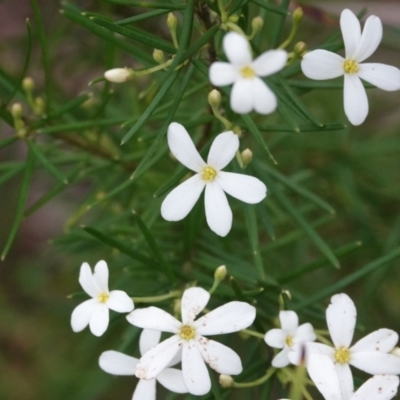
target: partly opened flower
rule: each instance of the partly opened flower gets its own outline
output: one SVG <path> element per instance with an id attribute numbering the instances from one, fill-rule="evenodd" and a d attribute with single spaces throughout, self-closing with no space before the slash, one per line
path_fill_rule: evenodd
<path id="1" fill-rule="evenodd" d="M 354 390 L 352 373 L 350 369 L 351 365 L 367 373 L 374 375 L 382 374 L 395 375 L 400 374 L 400 358 L 392 354 L 388 354 L 395 346 L 398 340 L 398 334 L 392 330 L 386 329 L 380 329 L 371 333 L 351 346 L 356 322 L 356 309 L 352 300 L 345 294 L 337 294 L 331 298 L 331 303 L 328 307 L 326 313 L 327 324 L 334 346 L 333 348 L 324 344 L 318 343 L 308 343 L 306 346 L 307 357 L 310 359 L 313 354 L 321 354 L 327 356 L 333 364 L 336 370 L 340 384 L 341 391 L 343 395 L 343 399 L 349 399 Z M 292 357 L 297 352 L 294 352 L 288 355 L 292 363 L 297 363 Z M 315 359 L 314 364 L 323 358 Z M 319 369 L 324 370 L 322 363 Z"/>
<path id="2" fill-rule="evenodd" d="M 261 202 L 266 197 L 266 186 L 257 178 L 241 174 L 221 171 L 234 157 L 239 147 L 239 140 L 236 134 L 230 131 L 219 134 L 212 144 L 206 163 L 202 159 L 189 135 L 183 126 L 177 123 L 171 123 L 168 129 L 168 144 L 173 154 L 183 165 L 197 173 L 182 183 L 167 195 L 161 206 L 161 213 L 164 219 L 171 221 L 178 221 L 186 217 L 197 201 L 205 187 L 205 209 L 207 222 L 211 230 L 221 236 L 226 236 L 232 227 L 232 213 L 225 192 L 241 201 L 252 204 Z"/>
<path id="3" fill-rule="evenodd" d="M 99 261 L 95 266 L 93 275 L 89 263 L 83 263 L 80 270 L 79 282 L 84 290 L 92 299 L 85 301 L 74 309 L 71 318 L 71 325 L 74 332 L 78 332 L 83 330 L 88 324 L 92 333 L 97 336 L 101 336 L 107 329 L 109 322 L 109 309 L 122 313 L 132 311 L 134 307 L 132 299 L 124 292 L 119 290 L 109 291 L 108 286 L 108 268 L 105 261 Z"/>
<path id="4" fill-rule="evenodd" d="M 293 346 L 297 344 L 305 343 L 314 341 L 316 338 L 312 325 L 310 323 L 306 323 L 299 326 L 298 323 L 298 315 L 293 311 L 281 311 L 279 315 L 281 329 L 272 329 L 265 334 L 264 341 L 270 346 L 275 348 L 282 349 L 274 358 L 271 365 L 276 368 L 281 368 L 285 367 L 290 363 L 288 355 Z"/>
<path id="5" fill-rule="evenodd" d="M 190 394 L 203 395 L 209 392 L 212 384 L 205 363 L 221 374 L 234 375 L 241 373 L 242 365 L 239 356 L 231 349 L 215 341 L 208 339 L 203 336 L 224 334 L 239 331 L 248 327 L 255 319 L 256 311 L 254 307 L 244 302 L 232 301 L 212 311 L 195 321 L 196 316 L 202 311 L 209 301 L 210 294 L 202 288 L 195 287 L 186 290 L 183 295 L 181 305 L 182 323 L 163 310 L 156 307 L 135 310 L 127 316 L 127 320 L 134 325 L 143 328 L 173 333 L 171 337 L 165 340 L 149 351 L 141 358 L 136 368 L 136 377 L 143 379 L 153 379 L 166 367 L 177 354 L 182 353 L 182 370 L 184 382 Z"/>
<path id="6" fill-rule="evenodd" d="M 235 32 L 229 32 L 224 36 L 223 43 L 224 50 L 229 62 L 215 62 L 210 66 L 209 75 L 211 83 L 216 86 L 224 86 L 233 84 L 230 100 L 231 107 L 233 111 L 243 114 L 248 113 L 253 109 L 259 113 L 264 114 L 272 113 L 277 108 L 277 100 L 275 95 L 260 77 L 265 77 L 273 74 L 279 71 L 285 66 L 287 59 L 287 52 L 283 50 L 271 50 L 262 54 L 253 61 L 250 45 L 245 37 Z"/>
<path id="7" fill-rule="evenodd" d="M 381 41 L 382 37 L 382 24 L 379 18 L 373 15 L 367 19 L 362 34 L 360 23 L 356 16 L 349 9 L 344 9 L 341 15 L 340 22 L 345 48 L 345 58 L 326 50 L 317 50 L 307 53 L 303 58 L 301 65 L 303 73 L 309 78 L 317 80 L 324 80 L 344 76 L 344 107 L 346 115 L 353 125 L 359 125 L 363 123 L 368 114 L 369 109 L 367 96 L 361 80 L 362 79 L 383 90 L 392 91 L 400 89 L 400 70 L 395 67 L 377 63 L 361 63 L 373 54 Z"/>
<path id="8" fill-rule="evenodd" d="M 137 385 L 133 395 L 132 400 L 155 400 L 156 396 L 156 381 L 172 392 L 181 393 L 188 393 L 183 380 L 182 371 L 171 368 L 165 368 L 153 379 L 145 380 L 141 379 Z M 106 372 L 115 375 L 135 375 L 135 370 L 139 360 L 135 358 L 116 351 L 107 351 L 102 353 L 99 359 L 99 366 Z M 159 343 L 161 331 L 143 330 L 140 340 L 140 353 L 143 355 Z M 168 365 L 177 364 L 180 360 L 178 358 Z"/>
<path id="9" fill-rule="evenodd" d="M 392 375 L 376 375 L 365 382 L 354 394 L 350 393 L 344 394 L 341 390 L 340 378 L 333 362 L 329 357 L 323 355 L 313 354 L 308 361 L 308 371 L 311 378 L 318 389 L 324 397 L 325 400 L 390 400 L 397 394 L 397 390 L 399 383 L 399 377 Z"/>

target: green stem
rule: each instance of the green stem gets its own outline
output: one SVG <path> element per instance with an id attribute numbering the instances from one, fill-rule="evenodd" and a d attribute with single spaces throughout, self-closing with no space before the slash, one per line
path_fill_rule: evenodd
<path id="1" fill-rule="evenodd" d="M 248 329 L 244 329 L 244 330 L 239 331 L 242 332 L 251 336 L 253 336 L 259 338 L 264 339 L 265 334 L 264 334 L 254 331 Z"/>
<path id="2" fill-rule="evenodd" d="M 156 296 L 142 297 L 131 297 L 135 304 L 136 303 L 148 303 L 159 302 L 172 298 L 179 297 L 182 295 L 182 291 L 176 290 L 163 295 Z"/>
<path id="3" fill-rule="evenodd" d="M 271 368 L 267 370 L 266 374 L 260 378 L 254 381 L 250 382 L 243 383 L 233 382 L 232 387 L 237 388 L 248 388 L 258 386 L 266 382 L 276 371 L 276 369 L 271 367 Z"/>

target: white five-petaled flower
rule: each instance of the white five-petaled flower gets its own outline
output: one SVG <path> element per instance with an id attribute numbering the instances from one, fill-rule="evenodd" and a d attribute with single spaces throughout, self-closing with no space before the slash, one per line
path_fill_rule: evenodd
<path id="1" fill-rule="evenodd" d="M 207 222 L 211 230 L 221 236 L 226 236 L 230 231 L 232 224 L 232 213 L 225 192 L 241 201 L 252 204 L 258 203 L 266 197 L 266 185 L 257 178 L 241 174 L 221 171 L 234 157 L 239 147 L 239 140 L 237 135 L 230 131 L 219 134 L 212 143 L 208 156 L 207 163 L 202 159 L 189 135 L 183 126 L 177 123 L 171 123 L 168 129 L 168 145 L 173 155 L 184 165 L 196 173 L 196 174 L 182 183 L 168 194 L 161 205 L 161 213 L 164 219 L 171 221 L 178 221 L 186 217 L 197 201 L 205 187 L 205 209 Z"/>
<path id="2" fill-rule="evenodd" d="M 127 316 L 127 320 L 134 325 L 143 328 L 173 333 L 171 337 L 162 342 L 142 356 L 136 368 L 136 377 L 143 379 L 153 379 L 164 369 L 177 354 L 181 352 L 183 378 L 189 393 L 196 395 L 203 395 L 209 392 L 211 385 L 209 374 L 205 362 L 213 369 L 222 374 L 233 375 L 239 374 L 242 370 L 242 365 L 239 356 L 231 349 L 215 341 L 207 339 L 204 335 L 216 335 L 235 332 L 246 328 L 251 325 L 255 318 L 256 312 L 254 307 L 244 302 L 232 301 L 212 311 L 195 321 L 196 316 L 203 310 L 209 301 L 210 295 L 206 290 L 198 287 L 186 289 L 183 294 L 181 305 L 182 323 L 163 310 L 156 307 L 135 310 Z"/>
<path id="3" fill-rule="evenodd" d="M 327 345 L 319 343 L 307 343 L 305 348 L 308 361 L 313 354 L 321 354 L 326 356 L 330 359 L 334 366 L 339 379 L 342 396 L 346 400 L 350 398 L 354 390 L 352 373 L 349 365 L 351 365 L 367 373 L 374 375 L 382 374 L 395 375 L 400 374 L 400 358 L 392 354 L 388 354 L 395 346 L 398 340 L 398 335 L 395 331 L 387 329 L 380 329 L 371 333 L 360 340 L 350 347 L 353 337 L 356 321 L 356 309 L 352 300 L 345 294 L 338 294 L 331 297 L 331 302 L 326 311 L 327 326 L 334 345 L 333 348 Z M 295 350 L 289 354 L 289 358 L 292 363 L 298 364 L 298 351 Z M 319 358 L 313 363 L 315 364 L 323 358 Z M 323 370 L 322 363 L 319 369 Z"/>
<path id="4" fill-rule="evenodd" d="M 132 311 L 134 307 L 133 301 L 125 292 L 118 290 L 109 291 L 108 286 L 108 267 L 105 261 L 99 261 L 95 266 L 93 275 L 88 263 L 83 263 L 80 270 L 79 282 L 84 290 L 92 299 L 86 301 L 77 306 L 74 310 L 71 316 L 71 325 L 74 332 L 78 332 L 83 330 L 88 324 L 92 333 L 97 336 L 101 336 L 107 329 L 109 322 L 109 309 L 122 313 Z"/>
<path id="5" fill-rule="evenodd" d="M 273 74 L 279 71 L 285 66 L 287 59 L 287 52 L 281 49 L 266 51 L 253 61 L 250 46 L 246 38 L 242 35 L 235 32 L 229 32 L 224 36 L 223 43 L 224 50 L 229 62 L 215 62 L 210 66 L 209 75 L 211 83 L 216 86 L 224 86 L 233 84 L 230 100 L 230 104 L 233 111 L 242 114 L 248 113 L 254 110 L 261 114 L 268 114 L 273 112 L 277 106 L 277 99 L 275 95 L 260 77 L 265 77 Z"/>
<path id="6" fill-rule="evenodd" d="M 281 368 L 285 367 L 290 363 L 288 355 L 294 345 L 314 341 L 316 338 L 312 325 L 310 323 L 306 323 L 299 326 L 298 323 L 298 315 L 293 311 L 281 311 L 279 315 L 281 329 L 271 329 L 265 334 L 264 341 L 270 346 L 275 348 L 282 349 L 274 358 L 272 361 L 272 366 L 276 368 Z"/>
<path id="7" fill-rule="evenodd" d="M 381 41 L 382 37 L 382 24 L 379 18 L 373 15 L 367 19 L 362 34 L 360 23 L 356 16 L 349 9 L 344 9 L 341 14 L 340 22 L 345 48 L 345 58 L 326 50 L 317 50 L 307 53 L 303 58 L 301 65 L 303 73 L 309 78 L 317 80 L 325 80 L 339 77 L 344 75 L 344 108 L 349 121 L 354 125 L 360 125 L 367 117 L 369 108 L 366 92 L 361 80 L 362 79 L 381 89 L 388 91 L 400 90 L 400 70 L 395 67 L 377 63 L 361 63 L 373 54 Z"/>
<path id="8" fill-rule="evenodd" d="M 318 354 L 314 354 L 310 356 L 308 363 L 308 371 L 311 378 L 316 386 L 323 396 L 325 400 L 390 400 L 396 395 L 399 382 L 399 377 L 392 375 L 376 375 L 369 379 L 354 393 L 342 394 L 338 373 L 333 362 L 329 357 Z"/>
<path id="9" fill-rule="evenodd" d="M 156 381 L 169 390 L 176 393 L 188 393 L 183 380 L 182 371 L 172 368 L 164 368 L 154 379 L 146 380 L 140 379 L 133 394 L 132 400 L 156 400 Z M 135 358 L 116 351 L 104 351 L 99 358 L 99 366 L 106 372 L 115 375 L 135 375 L 135 370 L 139 360 Z M 141 356 L 158 344 L 161 336 L 161 332 L 152 330 L 143 330 L 140 339 L 139 347 Z M 180 362 L 180 359 L 175 359 L 168 365 L 172 366 Z"/>

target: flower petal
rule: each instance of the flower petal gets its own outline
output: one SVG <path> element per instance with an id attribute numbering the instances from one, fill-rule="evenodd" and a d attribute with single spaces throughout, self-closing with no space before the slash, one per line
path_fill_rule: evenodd
<path id="1" fill-rule="evenodd" d="M 240 358 L 237 353 L 228 347 L 222 344 L 204 337 L 200 336 L 195 341 L 197 349 L 199 350 L 204 360 L 210 367 L 216 371 L 221 374 L 234 375 L 240 374 L 243 370 L 242 365 Z"/>
<path id="2" fill-rule="evenodd" d="M 376 351 L 369 352 L 358 352 L 354 354 L 351 354 L 350 364 L 359 369 L 363 371 L 373 375 L 381 374 L 400 375 L 400 357 L 390 354 L 381 353 Z"/>
<path id="3" fill-rule="evenodd" d="M 350 349 L 353 354 L 359 352 L 372 351 L 376 351 L 384 353 L 390 352 L 395 346 L 398 340 L 398 335 L 395 331 L 388 329 L 383 328 L 373 332 L 366 336 L 360 340 Z"/>
<path id="4" fill-rule="evenodd" d="M 353 57 L 357 62 L 362 62 L 373 54 L 382 40 L 383 32 L 382 23 L 379 17 L 372 15 L 366 20 L 363 30 L 359 44 Z"/>
<path id="5" fill-rule="evenodd" d="M 264 115 L 269 114 L 275 111 L 277 107 L 277 98 L 275 94 L 266 84 L 262 79 L 257 77 L 253 79 L 253 106 L 256 112 Z"/>
<path id="6" fill-rule="evenodd" d="M 290 349 L 289 347 L 285 347 L 273 358 L 272 363 L 271 363 L 273 367 L 278 368 L 283 368 L 287 366 L 290 362 L 288 356 Z"/>
<path id="7" fill-rule="evenodd" d="M 156 346 L 160 341 L 161 335 L 161 331 L 149 329 L 143 329 L 142 334 L 141 332 L 139 343 L 140 353 L 142 356 L 148 351 Z"/>
<path id="8" fill-rule="evenodd" d="M 238 79 L 233 85 L 230 98 L 230 105 L 232 110 L 237 113 L 242 114 L 246 114 L 252 111 L 254 102 L 253 83 L 253 79 Z"/>
<path id="9" fill-rule="evenodd" d="M 137 364 L 139 360 L 135 358 L 116 351 L 111 350 L 103 352 L 99 358 L 99 366 L 106 372 L 110 374 L 117 375 L 135 375 L 135 369 Z"/>
<path id="10" fill-rule="evenodd" d="M 343 399 L 350 399 L 353 393 L 354 389 L 352 372 L 351 371 L 349 364 L 345 364 L 335 363 L 335 366 L 338 376 Z"/>
<path id="11" fill-rule="evenodd" d="M 76 307 L 73 311 L 71 317 L 71 326 L 74 332 L 79 332 L 83 330 L 89 323 L 92 315 L 95 309 L 98 304 L 97 300 L 93 299 L 85 301 Z"/>
<path id="12" fill-rule="evenodd" d="M 165 332 L 178 333 L 181 323 L 175 318 L 165 311 L 157 307 L 152 307 L 137 309 L 127 315 L 127 319 L 131 324 L 141 328 L 150 329 Z"/>
<path id="13" fill-rule="evenodd" d="M 295 365 L 299 365 L 304 360 L 301 360 L 305 357 L 307 363 L 312 354 L 316 354 L 328 356 L 334 362 L 334 349 L 324 344 L 311 342 L 307 342 L 305 343 L 297 343 L 293 345 L 289 354 L 288 357 L 291 363 Z"/>
<path id="14" fill-rule="evenodd" d="M 393 398 L 397 393 L 397 389 L 399 384 L 399 379 L 397 376 L 389 375 L 376 375 L 365 382 L 356 392 L 351 398 L 350 400 L 389 400 Z"/>
<path id="15" fill-rule="evenodd" d="M 152 379 L 148 380 L 139 380 L 139 381 L 136 387 L 133 395 L 132 400 L 156 400 L 156 379 Z"/>
<path id="16" fill-rule="evenodd" d="M 195 321 L 194 325 L 199 335 L 215 335 L 236 332 L 246 328 L 252 324 L 256 315 L 256 311 L 254 307 L 244 302 L 232 301 L 212 311 Z"/>
<path id="17" fill-rule="evenodd" d="M 134 305 L 133 301 L 126 293 L 126 292 L 119 290 L 114 290 L 109 293 L 109 298 L 106 303 L 107 306 L 111 309 L 117 312 L 123 313 L 124 312 L 130 312 L 134 309 Z"/>
<path id="18" fill-rule="evenodd" d="M 333 362 L 330 358 L 319 354 L 315 354 L 310 357 L 307 367 L 308 372 L 312 380 L 316 386 L 323 396 L 325 400 L 343 400 L 341 393 L 339 381 L 337 373 L 335 366 Z"/>
<path id="19" fill-rule="evenodd" d="M 109 322 L 109 309 L 106 304 L 98 303 L 94 309 L 93 313 L 90 320 L 89 325 L 91 332 L 96 336 L 101 336 L 107 329 Z"/>
<path id="20" fill-rule="evenodd" d="M 207 223 L 211 230 L 218 235 L 223 237 L 227 235 L 231 229 L 232 223 L 232 212 L 225 194 L 222 189 L 216 181 L 210 182 L 206 185 L 205 194 L 205 210 Z"/>
<path id="21" fill-rule="evenodd" d="M 254 204 L 258 203 L 263 200 L 266 196 L 267 189 L 265 185 L 262 181 L 257 178 L 250 176 L 242 174 L 220 171 L 218 174 L 217 182 L 226 193 L 237 199 L 249 204 Z"/>
<path id="22" fill-rule="evenodd" d="M 249 42 L 244 36 L 238 33 L 234 32 L 229 32 L 224 36 L 223 41 L 223 45 L 224 51 L 228 59 L 233 65 L 238 66 L 244 66 L 252 62 L 252 56 Z"/>
<path id="23" fill-rule="evenodd" d="M 205 186 L 205 181 L 202 180 L 200 174 L 195 174 L 195 175 L 183 182 L 168 194 L 161 205 L 161 214 L 164 219 L 168 221 L 179 221 L 186 217 L 193 207 L 199 198 Z"/>
<path id="24" fill-rule="evenodd" d="M 84 262 L 81 266 L 80 270 L 79 281 L 80 284 L 85 292 L 94 298 L 98 296 L 99 295 L 101 291 L 97 284 L 96 283 L 93 277 L 91 269 L 88 263 Z"/>
<path id="25" fill-rule="evenodd" d="M 140 379 L 152 379 L 156 377 L 169 363 L 180 349 L 182 345 L 182 341 L 178 335 L 173 335 L 173 336 L 163 341 L 153 348 L 144 354 L 139 361 L 136 368 L 135 375 Z"/>
<path id="26" fill-rule="evenodd" d="M 298 326 L 298 318 L 297 314 L 293 311 L 280 311 L 279 316 L 281 327 L 284 331 L 291 335 L 294 335 Z"/>
<path id="27" fill-rule="evenodd" d="M 188 168 L 196 172 L 198 172 L 206 165 L 197 150 L 190 136 L 184 127 L 178 123 L 174 122 L 169 125 L 167 135 L 168 139 L 168 143 L 170 150 L 177 160 Z"/>
<path id="28" fill-rule="evenodd" d="M 304 55 L 301 64 L 301 68 L 304 75 L 310 79 L 319 80 L 332 79 L 344 75 L 344 69 L 343 65 L 345 60 L 340 56 L 332 52 L 325 50 L 314 50 Z"/>
<path id="29" fill-rule="evenodd" d="M 331 302 L 326 311 L 326 319 L 331 338 L 336 348 L 343 347 L 349 348 L 352 340 L 355 326 L 357 313 L 353 301 L 345 294 L 338 294 L 331 297 Z"/>
<path id="30" fill-rule="evenodd" d="M 224 62 L 215 62 L 210 66 L 209 73 L 209 78 L 212 84 L 216 86 L 224 86 L 229 85 L 236 81 L 239 77 L 238 70 L 232 64 Z"/>
<path id="31" fill-rule="evenodd" d="M 344 105 L 345 113 L 351 123 L 356 126 L 362 124 L 365 120 L 368 114 L 369 109 L 367 95 L 362 83 L 358 75 L 354 74 L 345 74 L 344 87 Z"/>
<path id="32" fill-rule="evenodd" d="M 281 329 L 272 329 L 265 333 L 264 340 L 270 347 L 281 349 L 285 347 L 287 334 L 288 333 Z"/>
<path id="33" fill-rule="evenodd" d="M 208 302 L 210 298 L 210 294 L 205 289 L 198 287 L 193 287 L 186 290 L 183 294 L 181 304 L 181 312 L 182 320 L 183 324 L 191 324 L 199 313 L 204 309 Z"/>
<path id="34" fill-rule="evenodd" d="M 400 69 L 395 67 L 383 64 L 375 63 L 366 63 L 364 64 L 360 64 L 359 67 L 358 76 L 362 79 L 383 90 L 389 91 L 393 91 L 400 90 Z"/>
<path id="35" fill-rule="evenodd" d="M 183 377 L 182 371 L 177 369 L 171 368 L 167 368 L 160 372 L 156 379 L 159 383 L 167 389 L 173 392 L 178 393 L 187 393 L 188 391 L 184 382 Z"/>
<path id="36" fill-rule="evenodd" d="M 301 325 L 297 328 L 295 335 L 293 339 L 294 343 L 309 342 L 316 340 L 316 335 L 312 326 L 310 323 L 306 323 Z"/>
<path id="37" fill-rule="evenodd" d="M 340 19 L 340 23 L 345 49 L 346 58 L 353 58 L 359 46 L 361 38 L 361 26 L 359 21 L 353 12 L 348 9 L 342 11 Z"/>
<path id="38" fill-rule="evenodd" d="M 208 393 L 211 388 L 211 383 L 208 371 L 202 356 L 196 346 L 194 340 L 184 343 L 182 351 L 182 372 L 184 381 L 189 393 L 199 396 Z"/>
<path id="39" fill-rule="evenodd" d="M 220 134 L 215 138 L 211 146 L 208 157 L 207 164 L 213 167 L 218 170 L 220 170 L 227 166 L 231 160 L 235 157 L 235 154 L 239 147 L 239 140 L 238 136 L 231 131 L 227 131 Z"/>
<path id="40" fill-rule="evenodd" d="M 102 261 L 97 262 L 94 268 L 93 278 L 97 285 L 101 291 L 107 293 L 109 292 L 108 285 L 109 273 L 107 264 L 104 260 L 100 260 Z"/>
<path id="41" fill-rule="evenodd" d="M 273 74 L 279 71 L 284 68 L 287 61 L 288 54 L 285 50 L 278 49 L 276 50 L 271 50 L 263 53 L 254 60 L 251 65 L 254 70 L 258 76 L 268 76 Z"/>

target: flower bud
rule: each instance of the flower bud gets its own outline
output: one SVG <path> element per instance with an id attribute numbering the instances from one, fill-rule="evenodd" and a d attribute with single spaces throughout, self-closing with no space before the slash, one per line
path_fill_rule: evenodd
<path id="1" fill-rule="evenodd" d="M 219 91 L 215 89 L 211 91 L 208 96 L 208 100 L 209 104 L 213 107 L 218 108 L 221 102 L 221 95 Z"/>
<path id="2" fill-rule="evenodd" d="M 234 381 L 232 377 L 229 375 L 221 374 L 219 377 L 219 381 L 220 385 L 224 388 L 228 388 L 232 386 Z"/>
<path id="3" fill-rule="evenodd" d="M 22 87 L 25 92 L 30 92 L 34 90 L 34 82 L 32 78 L 30 77 L 25 77 L 22 82 Z"/>
<path id="4" fill-rule="evenodd" d="M 22 116 L 22 111 L 23 113 L 22 106 L 20 103 L 14 103 L 11 108 L 11 113 L 15 120 L 16 119 L 20 119 Z"/>
<path id="5" fill-rule="evenodd" d="M 170 12 L 167 17 L 167 24 L 170 30 L 175 30 L 177 26 L 178 22 L 177 19 L 174 14 Z"/>
<path id="6" fill-rule="evenodd" d="M 389 353 L 398 357 L 400 357 L 400 348 L 398 347 L 396 347 Z"/>
<path id="7" fill-rule="evenodd" d="M 301 56 L 306 52 L 307 48 L 306 44 L 303 42 L 297 42 L 294 47 L 294 52 L 299 56 Z"/>
<path id="8" fill-rule="evenodd" d="M 163 64 L 165 61 L 164 54 L 162 50 L 158 49 L 154 49 L 153 54 L 153 59 L 160 64 Z"/>
<path id="9" fill-rule="evenodd" d="M 215 280 L 220 282 L 224 280 L 227 274 L 227 269 L 225 265 L 220 265 L 215 271 L 214 276 Z"/>
<path id="10" fill-rule="evenodd" d="M 293 21 L 298 23 L 299 22 L 303 19 L 304 14 L 302 9 L 303 8 L 299 7 L 293 12 Z"/>
<path id="11" fill-rule="evenodd" d="M 245 168 L 251 163 L 253 156 L 253 154 L 251 150 L 247 148 L 241 152 L 241 158 L 243 166 L 243 168 Z"/>
<path id="12" fill-rule="evenodd" d="M 259 15 L 252 20 L 252 27 L 253 31 L 260 31 L 262 29 L 264 22 L 263 20 Z"/>
<path id="13" fill-rule="evenodd" d="M 132 78 L 134 74 L 133 70 L 132 70 L 128 68 L 116 68 L 106 71 L 104 74 L 105 79 L 111 82 L 118 83 L 122 83 L 132 79 Z"/>

